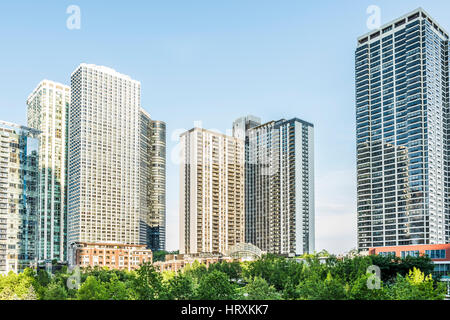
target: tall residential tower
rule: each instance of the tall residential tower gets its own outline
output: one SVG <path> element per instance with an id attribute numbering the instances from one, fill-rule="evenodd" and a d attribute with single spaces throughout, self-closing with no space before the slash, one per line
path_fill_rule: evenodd
<path id="1" fill-rule="evenodd" d="M 141 156 L 141 167 L 140 171 L 141 177 L 141 218 L 140 243 L 154 251 L 165 250 L 166 218 L 166 126 L 164 122 L 152 120 L 150 116 L 145 110 L 141 109 L 140 122 L 140 132 L 141 144 L 140 148 Z"/>
<path id="2" fill-rule="evenodd" d="M 449 196 L 448 192 L 449 172 L 448 122 L 449 118 L 449 78 L 448 33 L 422 9 L 418 9 L 358 38 L 356 53 L 356 94 L 358 213 L 358 249 L 366 249 L 372 247 L 445 243 L 449 242 Z"/>
<path id="3" fill-rule="evenodd" d="M 141 108 L 140 94 L 141 86 L 139 82 L 106 67 L 86 64 L 81 64 L 71 75 L 71 104 L 69 114 L 69 156 L 68 179 L 69 190 L 68 195 L 68 243 L 72 248 L 78 243 L 106 243 L 139 244 L 140 218 L 140 112 Z"/>
<path id="4" fill-rule="evenodd" d="M 255 245 L 262 250 L 271 253 L 290 256 L 315 252 L 315 236 L 314 171 L 314 126 L 309 123 L 295 118 L 290 120 L 272 121 L 262 125 L 250 127 L 247 132 L 248 139 L 247 144 L 248 155 L 246 161 L 246 242 Z"/>
<path id="5" fill-rule="evenodd" d="M 252 199 L 250 192 L 252 190 L 251 185 L 247 182 L 250 181 L 250 174 L 253 170 L 254 165 L 249 163 L 249 139 L 248 130 L 254 127 L 261 125 L 261 118 L 250 115 L 243 117 L 239 118 L 233 122 L 233 126 L 232 131 L 233 137 L 243 140 L 245 147 L 245 156 L 244 154 L 245 162 L 245 209 L 246 221 L 250 221 L 250 217 L 248 215 L 251 211 L 249 199 Z M 252 225 L 248 223 L 245 223 L 245 239 L 249 240 L 249 235 Z"/>
<path id="6" fill-rule="evenodd" d="M 225 254 L 232 246 L 245 242 L 244 235 L 244 222 L 245 218 L 244 199 L 244 142 L 240 139 L 199 128 L 195 128 L 182 134 L 180 139 L 181 153 L 180 179 L 181 184 L 180 197 L 180 254 L 217 253 Z"/>
<path id="7" fill-rule="evenodd" d="M 21 272 L 27 267 L 34 265 L 36 261 L 38 214 L 39 201 L 38 196 L 39 162 L 39 131 L 29 128 L 5 122 L 0 121 L 0 274 L 6 274 L 11 271 L 16 273 Z"/>
<path id="8" fill-rule="evenodd" d="M 156 250 L 165 249 L 165 160 L 166 154 L 165 123 L 151 119 L 149 114 L 141 107 L 141 86 L 139 82 L 110 68 L 82 63 L 72 74 L 71 83 L 71 102 L 69 116 L 68 214 L 68 230 L 69 264 L 79 263 L 76 257 L 85 254 L 89 249 L 131 245 Z M 90 263 L 96 263 L 94 258 Z"/>
<path id="9" fill-rule="evenodd" d="M 30 95 L 27 101 L 28 126 L 42 132 L 40 138 L 39 168 L 40 174 L 39 189 L 39 209 L 37 254 L 39 262 L 51 261 L 66 262 L 67 258 L 67 142 L 67 119 L 70 101 L 70 88 L 62 84 L 47 80 L 43 80 Z"/>

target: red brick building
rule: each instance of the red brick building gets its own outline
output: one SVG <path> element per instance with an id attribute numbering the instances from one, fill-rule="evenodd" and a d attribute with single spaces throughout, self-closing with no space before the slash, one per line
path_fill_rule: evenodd
<path id="1" fill-rule="evenodd" d="M 402 258 L 409 256 L 423 256 L 427 255 L 434 261 L 435 267 L 434 274 L 437 275 L 446 276 L 450 275 L 450 244 L 435 244 L 431 245 L 419 245 L 401 246 L 383 247 L 369 248 L 369 255 L 379 255 L 390 256 L 388 255 L 396 256 Z"/>
<path id="2" fill-rule="evenodd" d="M 152 250 L 146 249 L 145 245 L 134 245 L 107 243 L 77 243 L 73 250 L 73 254 L 76 266 L 83 267 L 93 266 L 106 267 L 111 269 L 126 270 L 134 270 L 139 268 L 141 264 L 148 262 L 152 263 Z"/>

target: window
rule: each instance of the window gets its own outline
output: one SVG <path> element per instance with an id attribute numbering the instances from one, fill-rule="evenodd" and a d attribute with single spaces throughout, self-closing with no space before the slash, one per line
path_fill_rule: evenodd
<path id="1" fill-rule="evenodd" d="M 446 257 L 446 251 L 444 250 L 426 250 L 426 255 L 430 257 L 432 259 L 445 259 Z"/>
<path id="2" fill-rule="evenodd" d="M 394 252 L 379 252 L 379 256 L 382 256 L 386 257 L 391 256 L 395 257 L 396 255 L 396 253 Z"/>
<path id="3" fill-rule="evenodd" d="M 415 251 L 402 251 L 401 253 L 401 257 L 404 258 L 409 257 L 407 256 L 412 256 L 419 257 L 419 251 L 417 250 Z"/>

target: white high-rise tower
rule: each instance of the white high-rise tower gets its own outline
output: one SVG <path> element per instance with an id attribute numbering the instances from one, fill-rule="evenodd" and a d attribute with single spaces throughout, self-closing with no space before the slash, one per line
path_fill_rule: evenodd
<path id="1" fill-rule="evenodd" d="M 68 245 L 73 246 L 76 242 L 95 243 L 139 244 L 140 198 L 140 133 L 139 129 L 141 104 L 140 97 L 141 86 L 139 82 L 106 67 L 87 64 L 81 64 L 73 73 L 71 77 L 72 100 L 69 115 L 69 156 L 68 179 L 69 190 L 68 195 Z"/>

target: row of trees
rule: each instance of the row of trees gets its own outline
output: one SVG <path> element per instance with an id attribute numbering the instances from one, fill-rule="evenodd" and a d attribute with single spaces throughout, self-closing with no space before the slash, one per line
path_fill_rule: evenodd
<path id="1" fill-rule="evenodd" d="M 72 285 L 70 281 L 75 276 L 65 268 L 51 275 L 44 271 L 36 272 L 30 269 L 18 275 L 12 273 L 0 277 L 0 299 L 18 299 L 65 300 L 69 299 L 86 300 L 210 300 L 295 300 L 300 299 L 319 300 L 437 300 L 444 299 L 446 286 L 430 277 L 434 266 L 428 257 L 408 257 L 404 259 L 376 256 L 347 258 L 342 260 L 331 256 L 323 263 L 315 256 L 308 256 L 301 262 L 271 255 L 267 255 L 258 260 L 250 262 L 216 263 L 208 267 L 195 263 L 179 272 L 159 272 L 150 264 L 146 264 L 136 271 L 121 271 L 96 268 L 84 269 L 79 275 L 78 284 Z M 369 267 L 375 265 L 381 269 L 381 276 L 379 280 L 367 272 Z"/>

